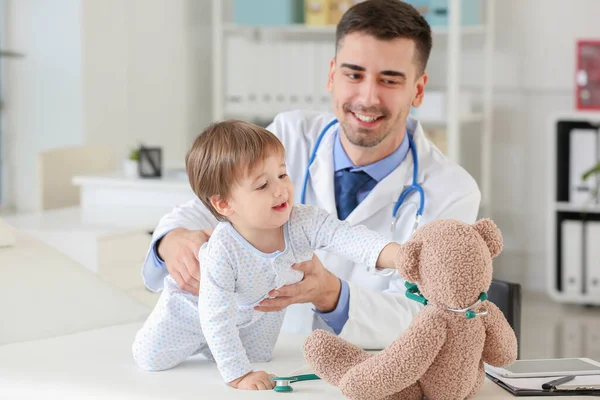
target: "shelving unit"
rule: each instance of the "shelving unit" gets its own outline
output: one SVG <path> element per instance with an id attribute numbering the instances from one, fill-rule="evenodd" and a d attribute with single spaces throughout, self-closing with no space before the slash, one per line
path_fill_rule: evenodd
<path id="1" fill-rule="evenodd" d="M 237 33 L 251 31 L 258 34 L 263 33 L 271 33 L 275 32 L 283 34 L 290 34 L 299 33 L 304 34 L 308 33 L 311 34 L 328 35 L 326 34 L 335 35 L 336 25 L 316 26 L 311 26 L 303 24 L 296 24 L 273 26 L 257 26 L 239 25 L 229 22 L 225 22 L 223 25 L 222 31 L 227 34 Z M 460 32 L 463 35 L 475 35 L 484 34 L 486 30 L 486 25 L 477 25 L 475 26 L 469 26 L 461 27 Z M 432 31 L 433 35 L 448 35 L 450 29 L 442 27 L 432 27 Z"/>
<path id="2" fill-rule="evenodd" d="M 580 202 L 576 201 L 572 198 L 576 185 L 571 179 L 573 132 L 577 131 L 596 132 L 597 137 L 596 148 L 590 148 L 596 155 L 596 159 L 600 160 L 600 112 L 574 112 L 553 117 L 549 124 L 550 139 L 548 140 L 549 168 L 548 207 L 548 227 L 546 240 L 547 258 L 547 291 L 552 298 L 559 302 L 589 305 L 600 305 L 600 198 Z M 580 159 L 586 155 L 575 151 Z"/>
<path id="3" fill-rule="evenodd" d="M 480 216 L 491 217 L 491 151 L 493 112 L 492 84 L 493 74 L 495 0 L 481 0 L 482 10 L 482 24 L 474 26 L 461 26 L 461 0 L 449 0 L 449 18 L 447 27 L 432 27 L 433 36 L 447 38 L 445 47 L 447 64 L 446 88 L 446 118 L 441 120 L 419 119 L 424 127 L 446 127 L 447 155 L 454 162 L 462 163 L 463 157 L 461 132 L 466 124 L 480 124 L 480 150 L 481 156 L 480 187 L 482 194 L 482 203 L 480 209 Z M 278 26 L 257 26 L 237 25 L 230 21 L 231 1 L 213 0 L 213 58 L 212 62 L 213 78 L 212 99 L 213 119 L 218 120 L 233 116 L 248 119 L 258 118 L 263 121 L 268 120 L 284 109 L 305 108 L 301 105 L 288 104 L 282 108 L 275 106 L 266 113 L 253 111 L 251 107 L 238 104 L 234 113 L 227 95 L 228 79 L 232 79 L 231 74 L 226 73 L 228 66 L 227 54 L 232 37 L 242 37 L 253 43 L 263 43 L 268 46 L 269 41 L 296 43 L 300 41 L 313 44 L 314 49 L 324 44 L 330 45 L 332 56 L 335 36 L 335 26 L 312 26 L 297 24 Z M 461 86 L 460 79 L 463 49 L 462 44 L 463 38 L 472 36 L 483 37 L 482 53 L 484 57 L 484 70 L 480 104 L 481 112 L 466 116 L 460 115 Z M 317 81 L 322 82 L 323 93 L 315 93 L 310 103 L 313 108 L 330 111 L 329 95 L 325 92 L 326 75 L 324 71 L 322 76 L 316 76 Z M 249 59 L 245 68 L 252 69 L 260 55 Z M 254 96 L 251 101 L 247 99 L 249 105 L 259 100 L 260 96 Z M 444 47 L 435 45 L 433 51 L 443 51 Z M 266 66 L 271 60 L 262 59 Z M 289 87 L 294 82 L 287 82 Z M 328 60 L 322 60 L 323 65 Z"/>

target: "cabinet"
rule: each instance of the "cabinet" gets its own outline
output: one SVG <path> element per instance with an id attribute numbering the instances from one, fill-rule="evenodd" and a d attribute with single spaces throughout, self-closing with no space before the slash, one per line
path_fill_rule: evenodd
<path id="1" fill-rule="evenodd" d="M 555 300 L 563 302 L 596 305 L 600 305 L 600 197 L 595 193 L 596 183 L 594 179 L 583 182 L 580 178 L 584 171 L 594 166 L 600 159 L 600 113 L 575 113 L 558 117 L 551 120 L 550 161 L 550 176 L 548 180 L 550 184 L 549 225 L 547 241 L 548 261 L 547 286 L 549 293 Z"/>

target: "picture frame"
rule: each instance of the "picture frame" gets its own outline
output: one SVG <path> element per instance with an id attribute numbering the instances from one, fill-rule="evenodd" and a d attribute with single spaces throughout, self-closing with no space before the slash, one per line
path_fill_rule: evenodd
<path id="1" fill-rule="evenodd" d="M 147 147 L 141 146 L 139 152 L 138 170 L 140 178 L 158 178 L 162 177 L 162 148 L 158 147 Z"/>

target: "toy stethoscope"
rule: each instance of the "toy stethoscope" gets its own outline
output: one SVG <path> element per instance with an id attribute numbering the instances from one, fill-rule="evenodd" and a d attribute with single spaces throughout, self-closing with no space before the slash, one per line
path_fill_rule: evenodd
<path id="1" fill-rule="evenodd" d="M 422 187 L 417 183 L 418 169 L 418 159 L 416 149 L 412 138 L 408 135 L 409 146 L 413 157 L 413 177 L 412 184 L 402 192 L 395 205 L 392 213 L 391 234 L 392 240 L 396 229 L 396 225 L 399 218 L 398 210 L 403 203 L 405 199 L 411 192 L 416 191 L 419 195 L 420 199 L 419 206 L 416 213 L 413 226 L 412 235 L 417 230 L 424 208 L 424 193 Z M 310 172 L 310 167 L 315 160 L 317 151 L 323 138 L 330 128 L 339 121 L 334 119 L 324 127 L 320 133 L 313 149 L 306 169 L 301 196 L 301 203 L 305 204 L 306 191 Z M 383 276 L 389 276 L 396 271 L 392 269 L 385 271 L 378 268 L 368 268 L 368 272 Z"/>
<path id="2" fill-rule="evenodd" d="M 475 303 L 468 307 L 463 309 L 458 309 L 446 308 L 450 311 L 458 313 L 465 313 L 466 319 L 471 319 L 480 316 L 487 315 L 489 311 L 485 310 L 481 312 L 476 312 L 472 309 L 488 299 L 488 296 L 486 292 L 482 292 Z M 404 295 L 410 299 L 420 303 L 426 306 L 429 302 L 420 292 L 417 285 L 409 282 L 405 282 L 406 291 Z"/>
<path id="3" fill-rule="evenodd" d="M 274 386 L 274 391 L 279 392 L 289 392 L 293 391 L 291 383 L 295 382 L 311 380 L 318 380 L 321 378 L 314 374 L 307 374 L 303 375 L 299 375 L 286 377 L 278 377 L 270 378 L 268 379 L 276 382 L 275 388 Z"/>

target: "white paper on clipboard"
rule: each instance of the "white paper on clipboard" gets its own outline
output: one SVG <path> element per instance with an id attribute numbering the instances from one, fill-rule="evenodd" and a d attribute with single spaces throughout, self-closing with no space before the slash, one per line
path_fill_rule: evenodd
<path id="1" fill-rule="evenodd" d="M 487 373 L 497 379 L 508 385 L 521 390 L 542 390 L 542 386 L 543 384 L 556 379 L 556 377 L 530 378 L 506 378 L 494 373 L 494 372 L 488 370 Z M 585 390 L 581 387 L 590 387 L 596 389 L 600 389 L 600 375 L 587 375 L 583 376 L 577 376 L 572 380 L 562 385 L 557 386 L 555 390 Z"/>

